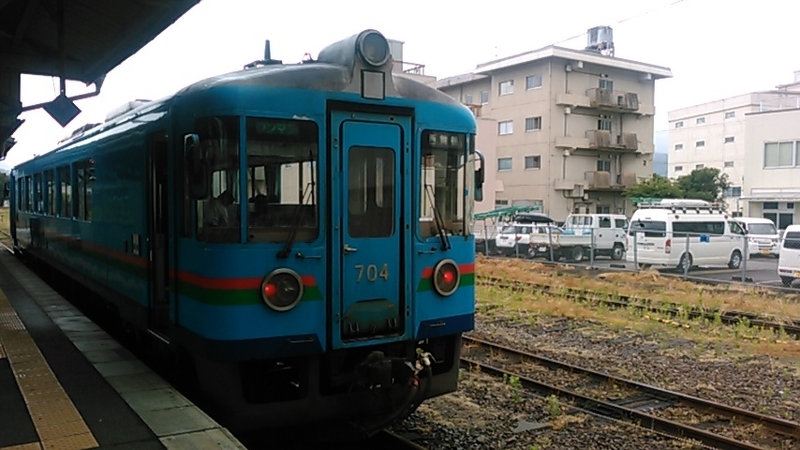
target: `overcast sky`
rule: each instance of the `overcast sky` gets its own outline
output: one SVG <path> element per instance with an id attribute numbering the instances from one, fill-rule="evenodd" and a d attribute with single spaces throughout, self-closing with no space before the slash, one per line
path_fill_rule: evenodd
<path id="1" fill-rule="evenodd" d="M 132 99 L 158 99 L 205 77 L 241 69 L 244 64 L 262 58 L 265 39 L 271 40 L 272 57 L 288 63 L 299 62 L 307 52 L 315 57 L 324 46 L 368 28 L 378 29 L 388 38 L 405 42 L 403 60 L 426 65 L 425 74 L 442 78 L 472 71 L 477 63 L 554 44 L 582 50 L 586 43 L 585 30 L 598 25 L 612 25 L 617 57 L 671 68 L 674 78 L 656 81 L 656 130 L 667 129 L 666 111 L 758 90 L 765 90 L 793 81 L 793 71 L 800 69 L 799 33 L 800 3 L 792 0 L 729 1 L 715 0 L 580 0 L 545 2 L 526 0 L 485 1 L 417 0 L 387 2 L 344 0 L 333 2 L 298 0 L 203 0 L 145 47 L 108 74 L 100 96 L 76 102 L 83 112 L 63 129 L 41 109 L 20 115 L 26 121 L 14 135 L 18 142 L 0 166 L 6 168 L 52 149 L 61 138 L 84 123 L 103 121 L 107 112 Z M 58 93 L 58 80 L 48 77 L 22 76 L 22 106 L 52 100 Z M 81 84 L 67 83 L 68 96 L 90 91 Z"/>

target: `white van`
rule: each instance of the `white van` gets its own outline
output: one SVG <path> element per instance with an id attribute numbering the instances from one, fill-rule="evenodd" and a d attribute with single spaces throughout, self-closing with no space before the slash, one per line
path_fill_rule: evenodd
<path id="1" fill-rule="evenodd" d="M 627 262 L 636 262 L 643 266 L 657 265 L 674 267 L 681 271 L 689 270 L 692 266 L 705 265 L 726 265 L 732 269 L 740 268 L 744 255 L 743 250 L 745 235 L 740 225 L 715 205 L 708 202 L 696 200 L 666 199 L 658 203 L 641 204 L 631 217 L 627 239 L 629 250 L 626 255 Z M 688 239 L 688 253 L 686 250 Z"/>
<path id="2" fill-rule="evenodd" d="M 568 255 L 572 253 L 569 248 L 570 235 L 585 236 L 589 239 L 574 239 L 574 246 L 584 246 L 587 252 L 591 244 L 593 235 L 595 254 L 608 256 L 615 260 L 620 260 L 624 257 L 627 246 L 626 236 L 628 228 L 628 220 L 625 215 L 617 214 L 598 214 L 569 214 L 565 220 L 563 234 L 564 238 L 561 242 L 562 251 Z"/>
<path id="3" fill-rule="evenodd" d="M 748 253 L 751 255 L 762 255 L 778 257 L 780 252 L 780 235 L 773 221 L 766 218 L 740 217 L 734 219 L 741 224 L 747 234 L 748 240 Z"/>
<path id="4" fill-rule="evenodd" d="M 793 281 L 800 278 L 800 225 L 791 225 L 786 228 L 783 236 L 778 265 L 778 273 L 783 285 L 787 287 L 791 286 Z"/>

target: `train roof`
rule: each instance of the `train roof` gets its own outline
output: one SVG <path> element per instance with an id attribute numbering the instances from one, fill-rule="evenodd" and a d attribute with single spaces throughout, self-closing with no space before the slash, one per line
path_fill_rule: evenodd
<path id="1" fill-rule="evenodd" d="M 175 102 L 182 98 L 225 87 L 246 87 L 250 86 L 301 89 L 334 92 L 359 92 L 364 96 L 362 78 L 366 72 L 383 74 L 385 99 L 397 98 L 438 103 L 464 109 L 464 116 L 473 117 L 468 109 L 458 101 L 436 89 L 392 70 L 394 65 L 390 55 L 379 64 L 370 64 L 362 47 L 366 37 L 383 36 L 375 30 L 367 30 L 333 44 L 322 50 L 317 60 L 308 60 L 295 64 L 284 64 L 269 58 L 246 65 L 244 69 L 207 78 L 188 85 L 175 93 L 158 100 L 138 100 L 130 101 L 110 112 L 103 123 L 84 125 L 60 142 L 54 152 L 126 122 L 150 113 L 167 110 Z"/>

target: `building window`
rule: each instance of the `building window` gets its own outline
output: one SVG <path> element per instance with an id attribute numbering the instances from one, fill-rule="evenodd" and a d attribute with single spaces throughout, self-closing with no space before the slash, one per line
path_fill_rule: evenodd
<path id="1" fill-rule="evenodd" d="M 696 170 L 703 169 L 705 167 L 704 164 L 697 164 L 695 167 Z"/>
<path id="2" fill-rule="evenodd" d="M 501 96 L 505 95 L 509 95 L 513 93 L 513 80 L 508 80 L 499 83 L 499 95 Z"/>
<path id="3" fill-rule="evenodd" d="M 498 123 L 498 131 L 499 135 L 505 135 L 512 134 L 513 132 L 513 121 L 504 121 Z"/>
<path id="4" fill-rule="evenodd" d="M 503 158 L 498 158 L 497 162 L 498 170 L 499 171 L 508 171 L 512 170 L 512 158 L 510 157 L 505 157 Z"/>
<path id="5" fill-rule="evenodd" d="M 741 187 L 730 187 L 723 190 L 723 196 L 726 197 L 740 197 L 741 195 Z"/>
<path id="6" fill-rule="evenodd" d="M 598 130 L 602 130 L 611 131 L 612 129 L 612 121 L 609 119 L 599 119 L 597 124 L 597 128 Z"/>
<path id="7" fill-rule="evenodd" d="M 683 170 L 683 166 L 675 166 L 674 168 L 674 172 L 682 172 Z"/>
<path id="8" fill-rule="evenodd" d="M 683 145 L 682 143 L 680 144 L 675 144 L 674 149 L 675 150 L 681 150 L 683 149 Z"/>
<path id="9" fill-rule="evenodd" d="M 696 124 L 704 124 L 705 122 L 705 117 L 701 117 L 696 119 Z"/>
<path id="10" fill-rule="evenodd" d="M 787 141 L 789 142 L 780 142 L 766 143 L 764 151 L 764 167 L 790 167 L 797 166 L 800 161 L 797 154 L 800 153 L 800 145 L 797 145 L 797 142 Z"/>
<path id="11" fill-rule="evenodd" d="M 724 138 L 724 143 L 733 143 L 735 139 L 735 137 L 733 136 L 729 136 Z"/>
<path id="12" fill-rule="evenodd" d="M 678 128 L 682 128 L 684 124 L 683 125 L 683 121 L 679 121 L 675 123 L 675 127 L 676 129 Z"/>
<path id="13" fill-rule="evenodd" d="M 704 147 L 705 145 L 705 141 L 703 140 L 699 141 L 696 141 L 696 148 Z"/>
<path id="14" fill-rule="evenodd" d="M 538 74 L 537 75 L 533 75 L 529 76 L 526 77 L 526 90 L 529 90 L 541 87 L 542 85 L 542 75 Z"/>
<path id="15" fill-rule="evenodd" d="M 607 159 L 600 159 L 598 160 L 597 161 L 597 171 L 610 172 L 611 170 L 611 161 Z"/>
<path id="16" fill-rule="evenodd" d="M 599 88 L 604 89 L 613 90 L 613 81 L 611 80 L 601 78 L 599 81 Z"/>
<path id="17" fill-rule="evenodd" d="M 724 166 L 725 168 L 734 167 L 734 161 L 724 161 Z"/>
<path id="18" fill-rule="evenodd" d="M 525 156 L 524 165 L 525 163 L 525 168 L 526 170 L 531 169 L 540 169 L 541 167 L 541 156 L 536 155 L 538 156 Z"/>
<path id="19" fill-rule="evenodd" d="M 470 104 L 474 103 L 473 102 L 473 95 L 471 94 L 466 94 L 465 97 L 465 103 Z"/>
<path id="20" fill-rule="evenodd" d="M 495 206 L 499 206 L 502 207 L 507 206 L 509 205 L 509 201 L 506 199 L 496 199 L 495 202 Z"/>
<path id="21" fill-rule="evenodd" d="M 489 91 L 482 91 L 481 94 L 481 104 L 488 104 L 489 100 Z"/>
<path id="22" fill-rule="evenodd" d="M 542 126 L 542 116 L 536 117 L 530 117 L 525 119 L 525 131 L 541 130 Z"/>
<path id="23" fill-rule="evenodd" d="M 724 118 L 727 119 L 736 117 L 735 116 L 735 111 L 728 111 L 730 112 L 725 112 Z"/>

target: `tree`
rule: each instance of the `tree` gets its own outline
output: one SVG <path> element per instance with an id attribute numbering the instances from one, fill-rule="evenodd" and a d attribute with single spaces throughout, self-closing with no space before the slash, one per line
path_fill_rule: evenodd
<path id="1" fill-rule="evenodd" d="M 712 202 L 724 202 L 723 192 L 731 186 L 727 174 L 721 173 L 720 169 L 708 167 L 710 168 L 695 169 L 689 174 L 678 178 L 677 184 L 682 191 L 685 198 L 700 199 Z"/>
<path id="2" fill-rule="evenodd" d="M 653 174 L 652 178 L 646 180 L 625 189 L 624 195 L 629 198 L 683 198 L 684 194 L 680 187 L 673 181 L 657 174 Z"/>

